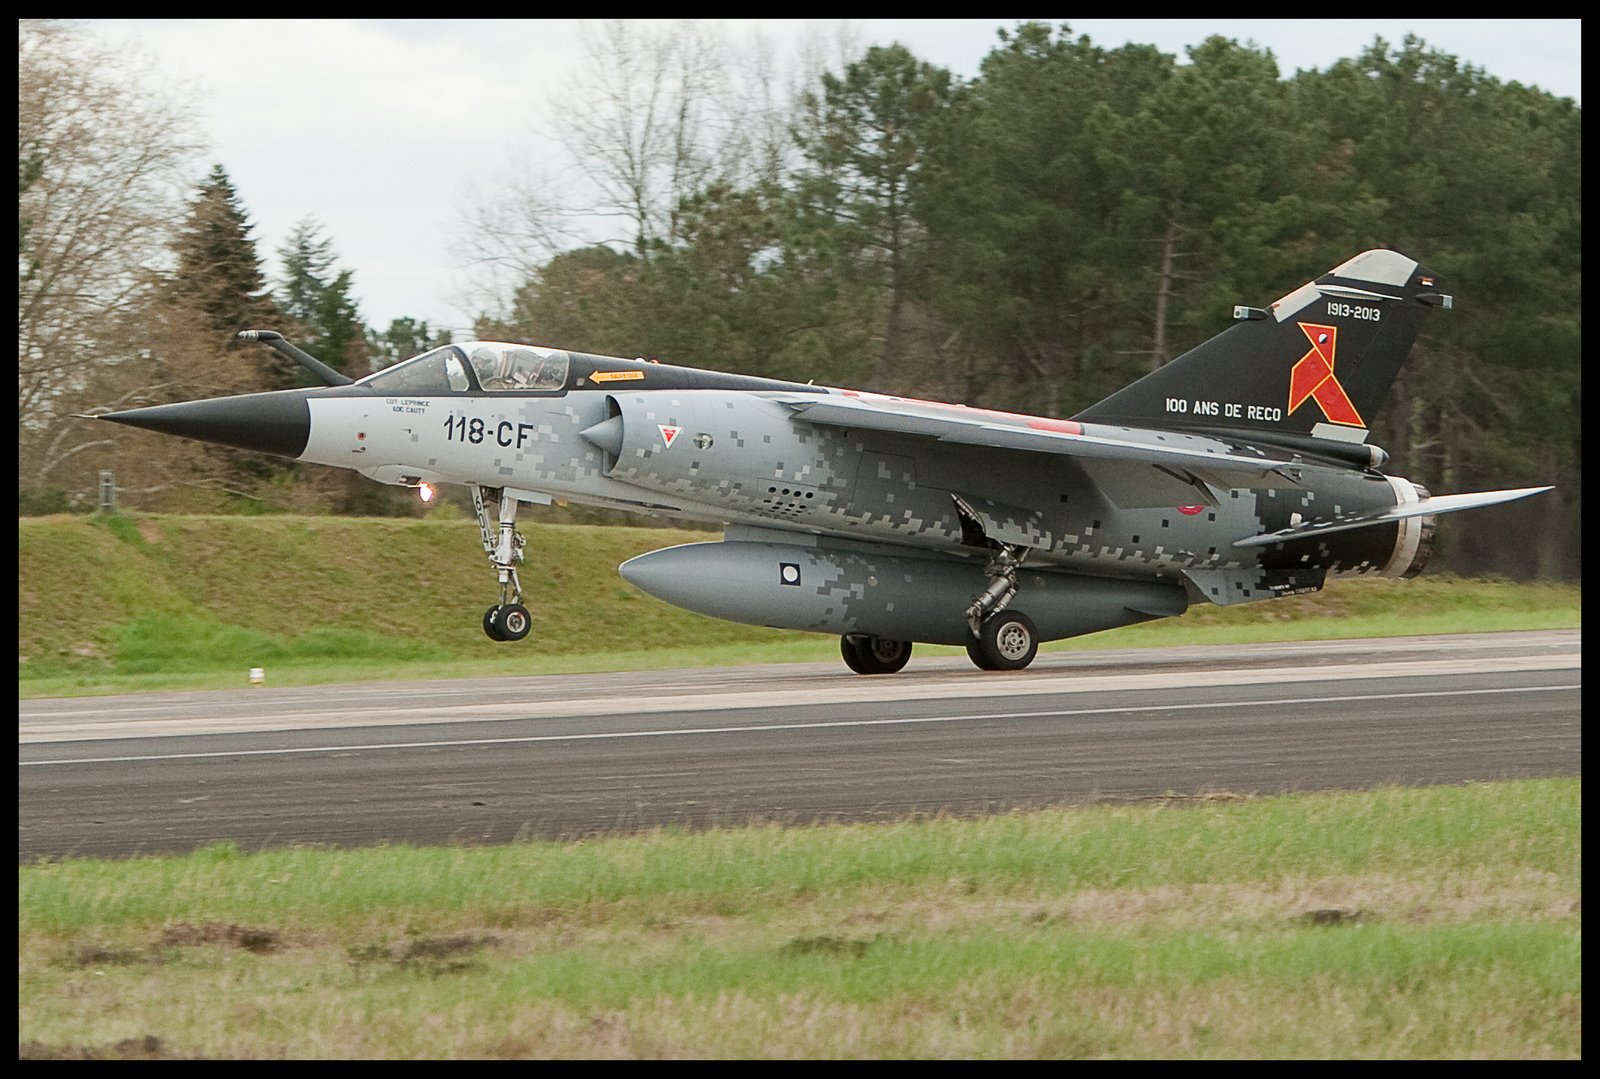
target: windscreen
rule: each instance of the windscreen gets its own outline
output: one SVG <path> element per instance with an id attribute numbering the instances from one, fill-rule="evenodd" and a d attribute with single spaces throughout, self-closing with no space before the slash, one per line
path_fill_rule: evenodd
<path id="1" fill-rule="evenodd" d="M 471 386 L 465 359 L 460 349 L 450 346 L 445 346 L 384 370 L 363 380 L 364 384 L 387 393 L 419 394 L 467 391 Z"/>

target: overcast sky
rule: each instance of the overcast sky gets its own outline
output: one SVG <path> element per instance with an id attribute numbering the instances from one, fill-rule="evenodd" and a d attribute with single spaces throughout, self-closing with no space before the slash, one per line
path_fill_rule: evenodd
<path id="1" fill-rule="evenodd" d="M 549 95 L 582 55 L 574 21 L 194 21 L 90 20 L 89 29 L 104 38 L 141 47 L 177 82 L 195 86 L 213 161 L 227 168 L 253 224 L 270 275 L 279 269 L 275 252 L 295 223 L 312 214 L 322 223 L 343 268 L 352 269 L 360 310 L 369 324 L 380 327 L 403 315 L 465 330 L 476 310 L 469 299 L 459 221 L 469 195 L 502 182 L 512 161 L 541 149 L 533 131 Z M 1582 101 L 1580 20 L 1088 20 L 1070 20 L 1072 29 L 1109 48 L 1134 40 L 1182 57 L 1185 48 L 1216 32 L 1271 49 L 1284 75 L 1354 56 L 1378 35 L 1395 44 L 1409 32 L 1504 81 L 1519 81 Z M 845 24 L 862 46 L 900 41 L 919 57 L 969 79 L 1011 20 L 855 20 Z M 757 30 L 777 42 L 831 32 L 832 21 L 724 21 L 730 38 Z"/>

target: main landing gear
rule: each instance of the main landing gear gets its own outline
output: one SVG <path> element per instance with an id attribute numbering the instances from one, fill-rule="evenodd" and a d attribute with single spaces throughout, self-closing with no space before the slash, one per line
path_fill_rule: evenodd
<path id="1" fill-rule="evenodd" d="M 482 627 L 487 636 L 496 641 L 518 641 L 526 637 L 531 629 L 531 615 L 522 602 L 522 593 L 516 567 L 523 559 L 525 539 L 514 527 L 518 504 L 517 498 L 505 496 L 503 490 L 472 485 L 473 502 L 485 551 L 497 572 L 499 587 L 499 602 L 485 611 Z"/>
<path id="2" fill-rule="evenodd" d="M 978 668 L 987 671 L 1012 671 L 1026 668 L 1037 655 L 1039 641 L 1037 629 L 1027 614 L 1007 608 L 1017 591 L 1017 573 L 1026 555 L 1026 549 L 1005 545 L 997 545 L 986 568 L 989 584 L 965 612 L 970 631 L 966 646 L 969 657 Z M 913 643 L 861 634 L 849 634 L 841 637 L 841 653 L 846 664 L 853 672 L 866 675 L 895 673 L 904 668 L 911 654 Z"/>
<path id="3" fill-rule="evenodd" d="M 1031 621 L 1023 612 L 1006 610 L 1017 591 L 1017 573 L 1027 553 L 1026 549 L 1001 544 L 996 547 L 986 568 L 989 584 L 966 611 L 971 637 L 965 644 L 969 657 L 979 669 L 993 671 L 1019 670 L 1028 666 L 1037 654 L 1039 634 Z"/>
<path id="4" fill-rule="evenodd" d="M 856 673 L 865 675 L 897 673 L 906 666 L 912 650 L 912 642 L 893 640 L 866 635 L 853 634 L 841 636 L 841 652 L 847 666 Z"/>

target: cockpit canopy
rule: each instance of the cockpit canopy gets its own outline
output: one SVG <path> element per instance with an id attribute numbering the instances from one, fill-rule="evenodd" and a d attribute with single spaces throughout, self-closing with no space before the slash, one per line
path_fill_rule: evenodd
<path id="1" fill-rule="evenodd" d="M 571 359 L 565 351 L 529 346 L 480 343 L 470 347 L 469 360 L 481 387 L 488 391 L 520 390 L 529 391 L 552 391 L 564 388 Z"/>
<path id="2" fill-rule="evenodd" d="M 565 388 L 570 368 L 570 356 L 564 351 L 528 345 L 487 342 L 470 342 L 443 346 L 369 376 L 359 382 L 385 393 L 398 394 L 419 394 L 481 391 L 494 392 L 554 392 Z"/>

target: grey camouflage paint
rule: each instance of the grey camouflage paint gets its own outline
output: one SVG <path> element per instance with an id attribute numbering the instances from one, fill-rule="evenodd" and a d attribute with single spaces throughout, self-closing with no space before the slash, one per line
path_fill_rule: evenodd
<path id="1" fill-rule="evenodd" d="M 647 383 L 636 390 L 575 391 L 544 396 L 479 395 L 313 400 L 313 435 L 303 458 L 358 469 L 375 479 L 472 483 L 492 474 L 505 486 L 589 504 L 783 531 L 808 543 L 804 560 L 781 544 L 722 545 L 714 552 L 648 556 L 633 572 L 640 586 L 677 604 L 738 621 L 959 644 L 964 607 L 983 586 L 988 539 L 1026 549 L 1025 569 L 1012 607 L 1030 614 L 1047 640 L 1182 611 L 1189 596 L 1224 604 L 1319 588 L 1327 572 L 1381 572 L 1395 548 L 1396 526 L 1383 526 L 1259 548 L 1233 549 L 1231 540 L 1289 526 L 1300 515 L 1394 505 L 1395 493 L 1382 478 L 1311 465 L 1256 485 L 1223 489 L 1210 504 L 1175 501 L 1200 497 L 1195 484 L 1164 480 L 1152 467 L 1023 451 L 947 444 L 924 436 L 813 424 L 790 410 L 784 392 L 729 390 L 650 390 Z M 752 600 L 754 581 L 800 560 L 808 587 L 826 587 L 816 603 L 798 603 L 795 589 L 774 593 L 780 608 Z M 615 457 L 581 433 L 615 416 L 622 417 L 622 441 Z M 1117 428 L 1117 437 L 1226 446 L 1194 435 L 1166 436 Z M 481 420 L 483 437 L 476 443 L 444 436 Z M 864 541 L 886 546 L 871 558 L 848 549 Z M 1175 499 L 1170 505 L 1148 506 L 1151 489 Z M 670 566 L 684 584 L 667 583 L 661 568 Z M 399 413 L 406 418 L 399 426 L 376 421 Z"/>

